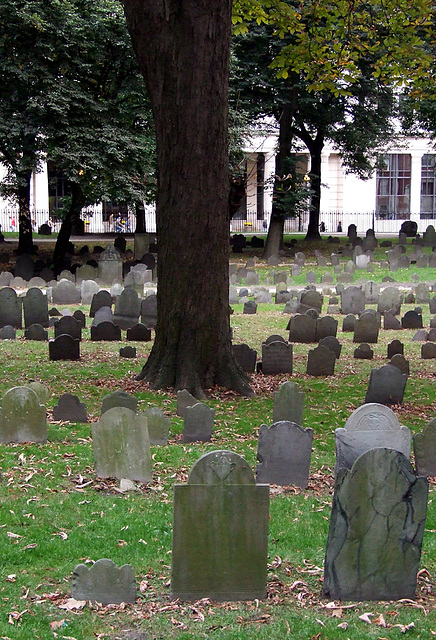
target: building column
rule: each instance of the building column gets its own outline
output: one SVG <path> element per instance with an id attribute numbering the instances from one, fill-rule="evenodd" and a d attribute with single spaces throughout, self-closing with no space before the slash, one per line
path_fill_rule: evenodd
<path id="1" fill-rule="evenodd" d="M 419 222 L 420 218 L 421 185 L 421 173 L 422 151 L 411 151 L 411 172 L 410 195 L 410 219 Z"/>
<path id="2" fill-rule="evenodd" d="M 330 210 L 330 191 L 329 187 L 330 183 L 330 168 L 329 164 L 330 152 L 323 152 L 321 156 L 321 199 L 320 208 L 321 212 L 326 212 Z"/>
<path id="3" fill-rule="evenodd" d="M 263 194 L 264 200 L 264 207 L 265 219 L 269 220 L 272 211 L 273 197 L 273 192 L 275 169 L 275 153 L 273 152 L 265 155 L 264 180 L 264 190 Z"/>

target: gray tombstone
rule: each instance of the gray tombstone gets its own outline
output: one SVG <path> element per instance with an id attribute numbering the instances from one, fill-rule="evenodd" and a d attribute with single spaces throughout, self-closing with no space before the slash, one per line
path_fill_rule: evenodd
<path id="1" fill-rule="evenodd" d="M 52 302 L 55 304 L 65 305 L 68 304 L 81 304 L 81 290 L 74 285 L 74 283 L 66 279 L 62 279 L 58 284 L 52 291 Z"/>
<path id="2" fill-rule="evenodd" d="M 293 362 L 293 350 L 292 345 L 282 339 L 262 343 L 262 372 L 266 375 L 274 375 L 282 373 L 287 373 L 292 374 Z"/>
<path id="3" fill-rule="evenodd" d="M 58 399 L 58 404 L 53 407 L 53 419 L 57 421 L 65 421 L 73 423 L 88 423 L 87 411 L 85 404 L 80 402 L 78 396 L 69 393 L 65 393 Z"/>
<path id="4" fill-rule="evenodd" d="M 378 343 L 379 323 L 377 316 L 365 313 L 356 319 L 353 340 L 354 343 L 360 343 L 364 342 L 369 343 Z"/>
<path id="5" fill-rule="evenodd" d="M 14 272 L 14 277 L 19 277 L 28 282 L 33 277 L 35 268 L 33 259 L 30 255 L 26 254 L 21 255 L 17 256 Z"/>
<path id="6" fill-rule="evenodd" d="M 91 429 L 96 471 L 97 477 L 114 477 L 120 480 L 125 478 L 146 483 L 152 480 L 152 466 L 148 433 L 147 420 L 143 413 L 137 414 L 129 408 L 117 406 L 106 411 L 102 414 L 99 421 L 92 424 Z"/>
<path id="7" fill-rule="evenodd" d="M 342 332 L 354 332 L 355 325 L 356 321 L 356 316 L 353 314 L 349 314 L 344 317 L 342 325 Z"/>
<path id="8" fill-rule="evenodd" d="M 144 412 L 147 419 L 150 445 L 163 445 L 167 444 L 168 437 L 171 423 L 170 419 L 159 409 L 156 407 L 151 407 Z"/>
<path id="9" fill-rule="evenodd" d="M 22 298 L 18 297 L 16 293 L 12 288 L 6 287 L 0 289 L 0 327 L 4 327 L 9 325 L 17 329 L 21 329 L 22 325 Z"/>
<path id="10" fill-rule="evenodd" d="M 383 315 L 383 328 L 386 330 L 401 330 L 402 326 L 400 321 L 395 315 L 393 310 L 388 310 Z"/>
<path id="11" fill-rule="evenodd" d="M 134 603 L 136 599 L 136 589 L 134 571 L 132 565 L 126 564 L 119 568 L 110 559 L 99 559 L 89 568 L 84 564 L 80 564 L 75 567 L 73 572 L 71 584 L 71 594 L 73 598 L 79 601 L 84 600 L 100 603 L 105 606 L 109 604 Z"/>
<path id="12" fill-rule="evenodd" d="M 394 404 L 400 404 L 402 403 L 407 381 L 407 375 L 403 374 L 398 368 L 390 364 L 387 364 L 378 369 L 373 369 L 370 374 L 368 387 L 365 398 L 365 403 L 378 403 L 387 405 Z"/>
<path id="13" fill-rule="evenodd" d="M 300 303 L 302 306 L 302 310 L 305 311 L 310 308 L 316 309 L 320 313 L 321 313 L 323 302 L 323 295 L 315 290 L 311 290 L 307 291 L 303 291 L 300 299 Z"/>
<path id="14" fill-rule="evenodd" d="M 428 338 L 428 332 L 424 329 L 420 329 L 412 336 L 412 341 L 418 342 L 422 341 L 426 341 Z"/>
<path id="15" fill-rule="evenodd" d="M 49 341 L 49 360 L 54 361 L 59 361 L 70 360 L 74 361 L 80 359 L 80 341 L 68 334 L 62 334 Z"/>
<path id="16" fill-rule="evenodd" d="M 377 305 L 377 311 L 382 315 L 389 310 L 393 310 L 395 315 L 399 315 L 401 310 L 402 299 L 402 295 L 398 288 L 392 287 L 387 287 L 380 293 Z"/>
<path id="17" fill-rule="evenodd" d="M 55 338 L 63 334 L 68 335 L 80 341 L 82 337 L 81 334 L 81 323 L 77 319 L 72 316 L 64 316 L 54 323 L 54 332 Z"/>
<path id="18" fill-rule="evenodd" d="M 93 319 L 91 326 L 92 327 L 104 322 L 109 322 L 113 323 L 113 314 L 111 308 L 108 306 L 104 306 L 96 310 Z"/>
<path id="19" fill-rule="evenodd" d="M 383 600 L 414 599 L 425 524 L 428 490 L 427 478 L 417 478 L 409 461 L 399 451 L 383 448 L 368 451 L 356 460 L 351 470 L 344 469 L 336 479 L 325 560 L 323 595 L 330 600 Z"/>
<path id="20" fill-rule="evenodd" d="M 250 301 L 245 302 L 243 308 L 243 314 L 247 315 L 252 314 L 256 314 L 257 312 L 257 303 L 254 301 L 248 300 Z"/>
<path id="21" fill-rule="evenodd" d="M 313 376 L 325 376 L 334 375 L 334 370 L 336 361 L 336 357 L 335 353 L 325 346 L 319 346 L 308 352 L 306 374 Z"/>
<path id="22" fill-rule="evenodd" d="M 213 451 L 202 456 L 193 466 L 186 484 L 175 485 L 171 585 L 171 599 L 194 600 L 205 598 L 221 601 L 264 599 L 266 592 L 269 504 L 269 485 L 257 485 L 250 467 L 242 457 L 230 451 Z"/>
<path id="23" fill-rule="evenodd" d="M 49 397 L 49 391 L 47 387 L 40 382 L 36 380 L 32 380 L 31 382 L 25 384 L 24 386 L 33 390 L 37 394 L 39 401 L 41 405 L 46 405 L 48 401 Z"/>
<path id="24" fill-rule="evenodd" d="M 131 287 L 126 287 L 116 299 L 114 311 L 114 324 L 119 325 L 123 331 L 133 326 L 138 323 L 141 310 L 141 302 L 136 291 Z"/>
<path id="25" fill-rule="evenodd" d="M 297 314 L 291 318 L 289 325 L 289 341 L 297 343 L 311 343 L 316 341 L 316 320 L 304 314 Z"/>
<path id="26" fill-rule="evenodd" d="M 112 244 L 109 244 L 105 250 L 100 255 L 98 265 L 98 272 L 99 280 L 105 284 L 111 285 L 115 282 L 122 282 L 123 278 L 123 262 L 119 253 Z"/>
<path id="27" fill-rule="evenodd" d="M 339 359 L 341 354 L 342 348 L 341 344 L 336 337 L 332 336 L 326 336 L 319 341 L 319 346 L 324 346 L 334 352 L 337 359 Z"/>
<path id="28" fill-rule="evenodd" d="M 290 421 L 279 421 L 273 423 L 269 428 L 265 425 L 261 425 L 259 435 L 257 454 L 257 459 L 259 463 L 256 468 L 256 481 L 281 485 L 288 485 L 293 484 L 305 489 L 308 483 L 313 432 L 310 428 L 303 429 L 300 425 Z"/>
<path id="29" fill-rule="evenodd" d="M 23 299 L 24 323 L 25 328 L 27 328 L 34 324 L 39 324 L 46 329 L 49 325 L 48 306 L 47 296 L 43 294 L 41 290 L 37 288 L 30 288 L 27 292 Z"/>
<path id="30" fill-rule="evenodd" d="M 196 404 L 186 407 L 184 413 L 184 421 L 182 438 L 182 442 L 206 442 L 210 441 L 212 435 L 215 411 L 206 405 L 198 402 Z"/>
<path id="31" fill-rule="evenodd" d="M 48 341 L 48 332 L 40 324 L 36 323 L 31 325 L 25 330 L 24 337 L 26 340 L 41 341 Z"/>
<path id="32" fill-rule="evenodd" d="M 155 327 L 157 322 L 157 297 L 154 293 L 150 295 L 146 296 L 146 298 L 142 300 L 141 305 L 141 321 L 147 328 L 151 329 Z"/>
<path id="33" fill-rule="evenodd" d="M 423 344 L 421 348 L 421 358 L 424 359 L 435 359 L 436 357 L 436 343 L 434 342 L 428 342 L 424 344 Z"/>
<path id="34" fill-rule="evenodd" d="M 413 443 L 415 459 L 415 463 L 418 475 L 436 477 L 436 419 L 433 419 L 425 426 L 422 432 L 413 434 Z"/>
<path id="35" fill-rule="evenodd" d="M 0 415 L 0 443 L 7 443 L 14 442 L 19 443 L 30 442 L 45 443 L 47 439 L 46 407 L 40 404 L 38 396 L 34 390 L 23 386 L 17 386 L 8 390 L 4 396 L 2 401 Z"/>
<path id="36" fill-rule="evenodd" d="M 13 326 L 9 325 L 6 325 L 0 328 L 0 339 L 3 340 L 16 339 L 16 330 Z"/>
<path id="37" fill-rule="evenodd" d="M 406 374 L 408 377 L 410 373 L 410 367 L 409 363 L 406 359 L 402 354 L 397 353 L 395 354 L 394 354 L 390 360 L 389 364 L 390 364 L 397 367 L 401 372 L 401 373 Z"/>
<path id="38" fill-rule="evenodd" d="M 349 286 L 344 289 L 341 294 L 341 314 L 358 314 L 362 313 L 365 309 L 365 295 L 361 288 L 354 286 Z"/>
<path id="39" fill-rule="evenodd" d="M 319 341 L 327 337 L 336 337 L 337 333 L 338 321 L 331 316 L 327 315 L 320 318 L 317 318 L 316 323 L 315 337 L 315 341 Z"/>
<path id="40" fill-rule="evenodd" d="M 104 307 L 111 309 L 112 303 L 113 301 L 110 292 L 103 289 L 99 291 L 93 295 L 91 304 L 90 313 L 89 312 L 90 317 L 94 318 L 98 310 Z"/>
<path id="41" fill-rule="evenodd" d="M 200 402 L 185 389 L 177 391 L 177 415 L 181 417 L 185 416 L 186 407 L 190 407 Z"/>
<path id="42" fill-rule="evenodd" d="M 101 409 L 101 416 L 107 411 L 115 407 L 122 407 L 127 408 L 135 412 L 137 411 L 137 407 L 138 401 L 136 397 L 122 390 L 118 390 L 106 395 L 103 399 Z"/>
<path id="43" fill-rule="evenodd" d="M 238 344 L 232 345 L 233 354 L 236 360 L 243 370 L 248 373 L 252 373 L 255 371 L 257 358 L 257 350 L 251 349 L 248 345 L 243 343 L 244 344 Z"/>
<path id="44" fill-rule="evenodd" d="M 354 351 L 354 358 L 357 359 L 373 359 L 374 353 L 374 352 L 367 343 L 361 343 Z"/>
<path id="45" fill-rule="evenodd" d="M 273 423 L 284 421 L 289 421 L 301 426 L 303 423 L 304 393 L 298 389 L 298 385 L 296 383 L 289 381 L 285 381 L 274 394 L 273 415 Z"/>
<path id="46" fill-rule="evenodd" d="M 409 459 L 411 448 L 411 434 L 408 428 L 401 425 L 391 408 L 378 403 L 363 404 L 351 414 L 344 427 L 335 430 L 335 440 L 336 456 L 335 473 L 344 468 L 350 469 L 358 457 L 370 449 L 379 448 L 389 448 L 399 451 Z"/>

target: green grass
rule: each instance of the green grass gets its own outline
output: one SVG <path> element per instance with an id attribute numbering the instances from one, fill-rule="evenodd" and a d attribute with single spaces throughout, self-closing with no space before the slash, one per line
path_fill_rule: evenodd
<path id="1" fill-rule="evenodd" d="M 431 488 L 416 602 L 356 603 L 350 608 L 328 608 L 321 598 L 323 562 L 328 529 L 333 482 L 334 432 L 363 401 L 371 368 L 385 364 L 387 345 L 395 337 L 403 341 L 411 369 L 403 405 L 393 408 L 401 421 L 415 433 L 436 415 L 435 389 L 436 361 L 420 360 L 420 343 L 410 342 L 414 331 L 381 331 L 373 361 L 354 360 L 352 335 L 341 333 L 342 318 L 338 317 L 342 354 L 333 377 L 315 379 L 304 374 L 309 345 L 294 344 L 294 375 L 252 377 L 257 394 L 250 400 L 212 389 L 207 401 L 216 411 L 212 443 L 181 444 L 182 420 L 176 416 L 176 399 L 172 393 L 154 392 L 134 380 L 150 349 L 150 343 L 136 343 L 138 357 L 134 360 L 118 358 L 120 343 L 90 343 L 88 329 L 84 330 L 80 362 L 49 362 L 47 344 L 19 340 L 0 342 L 0 396 L 11 386 L 38 379 L 49 388 L 48 444 L 0 444 L 0 558 L 0 638 L 133 639 L 137 640 L 210 638 L 216 640 L 282 639 L 352 640 L 408 637 L 428 639 L 436 629 L 435 601 L 436 585 L 436 515 L 434 483 Z M 173 484 L 185 481 L 190 468 L 203 453 L 224 447 L 243 455 L 254 469 L 259 425 L 272 422 L 273 393 L 284 379 L 293 379 L 305 393 L 304 425 L 315 430 L 309 487 L 305 492 L 294 487 L 271 488 L 269 544 L 268 600 L 244 603 L 172 603 L 169 599 Z M 115 481 L 95 478 L 89 425 L 52 422 L 51 411 L 62 392 L 73 392 L 86 404 L 90 420 L 97 421 L 103 396 L 119 387 L 137 395 L 140 410 L 157 405 L 171 418 L 171 437 L 166 447 L 152 447 L 153 481 L 148 485 L 138 484 L 136 492 L 121 494 Z M 137 603 L 125 607 L 90 605 L 73 612 L 62 608 L 70 597 L 70 577 L 76 564 L 109 556 L 116 564 L 132 563 L 139 589 Z M 287 338 L 286 325 L 289 317 L 282 314 L 282 305 L 259 305 L 257 315 L 242 315 L 242 305 L 233 305 L 234 342 L 246 342 L 260 353 L 262 340 L 275 332 Z M 430 323 L 428 309 L 424 309 L 424 325 Z M 358 616 L 372 613 L 369 624 Z M 267 274 L 272 270 L 264 265 L 258 268 Z M 292 259 L 285 260 L 283 267 L 289 269 Z"/>

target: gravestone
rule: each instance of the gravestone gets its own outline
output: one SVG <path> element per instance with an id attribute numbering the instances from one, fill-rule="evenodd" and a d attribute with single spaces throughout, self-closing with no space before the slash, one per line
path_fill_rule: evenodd
<path id="1" fill-rule="evenodd" d="M 13 288 L 5 287 L 0 290 L 0 328 L 9 325 L 17 329 L 21 329 L 22 325 L 22 298 L 18 297 Z"/>
<path id="2" fill-rule="evenodd" d="M 248 315 L 257 313 L 257 303 L 254 301 L 248 300 L 250 301 L 245 302 L 243 308 L 243 314 Z"/>
<path id="3" fill-rule="evenodd" d="M 100 307 L 95 313 L 91 326 L 92 327 L 104 322 L 109 322 L 113 323 L 113 315 L 112 311 L 110 307 Z"/>
<path id="4" fill-rule="evenodd" d="M 55 322 L 54 328 L 54 332 L 55 338 L 63 334 L 68 335 L 80 341 L 82 336 L 81 335 L 81 323 L 72 316 L 64 316 Z"/>
<path id="5" fill-rule="evenodd" d="M 372 281 L 367 281 L 362 283 L 361 287 L 365 297 L 365 304 L 377 304 L 380 291 L 380 285 Z"/>
<path id="6" fill-rule="evenodd" d="M 93 280 L 83 280 L 80 287 L 81 295 L 81 300 L 83 305 L 92 305 L 93 297 L 100 291 L 100 286 Z"/>
<path id="7" fill-rule="evenodd" d="M 52 300 L 53 304 L 65 305 L 70 304 L 81 304 L 81 290 L 74 285 L 74 283 L 66 279 L 62 279 L 55 288 L 52 289 Z"/>
<path id="8" fill-rule="evenodd" d="M 147 422 L 147 418 L 141 413 L 137 414 L 133 411 L 125 407 L 117 406 L 102 413 L 99 421 L 91 425 L 92 441 L 95 460 L 96 473 L 97 477 L 114 477 L 120 480 L 125 478 L 146 483 L 150 482 L 152 478 L 152 467 Z"/>
<path id="9" fill-rule="evenodd" d="M 345 424 L 344 428 L 336 428 L 335 433 L 335 441 L 336 455 L 335 474 L 344 468 L 350 469 L 358 457 L 369 450 L 377 448 L 390 448 L 400 452 L 408 459 L 410 458 L 411 442 L 411 434 L 408 428 L 401 425 L 394 413 L 389 407 L 377 403 L 363 404 L 352 413 Z"/>
<path id="10" fill-rule="evenodd" d="M 16 329 L 12 326 L 10 325 L 6 325 L 0 328 L 0 339 L 2 340 L 13 339 L 11 340 L 16 339 Z"/>
<path id="11" fill-rule="evenodd" d="M 127 335 L 126 333 L 127 340 L 132 341 L 151 341 L 151 330 L 147 328 L 144 324 L 140 323 L 136 323 L 131 327 L 127 329 Z"/>
<path id="12" fill-rule="evenodd" d="M 380 293 L 377 305 L 377 311 L 382 315 L 389 310 L 393 310 L 395 315 L 399 315 L 401 310 L 402 296 L 401 292 L 397 288 L 393 287 L 387 287 Z"/>
<path id="13" fill-rule="evenodd" d="M 101 603 L 104 606 L 111 604 L 134 603 L 136 599 L 136 589 L 134 571 L 132 565 L 126 564 L 119 568 L 110 559 L 99 559 L 89 568 L 84 564 L 80 564 L 74 567 L 71 584 L 71 594 L 74 599 L 80 601 L 88 601 Z"/>
<path id="14" fill-rule="evenodd" d="M 379 323 L 377 316 L 365 313 L 356 319 L 353 340 L 354 343 L 360 343 L 364 342 L 369 343 L 378 343 Z"/>
<path id="15" fill-rule="evenodd" d="M 409 363 L 402 354 L 398 353 L 394 354 L 390 360 L 389 364 L 390 364 L 397 367 L 401 372 L 401 373 L 406 374 L 408 377 L 410 373 L 410 368 Z"/>
<path id="16" fill-rule="evenodd" d="M 354 351 L 354 358 L 357 359 L 373 359 L 374 353 L 374 352 L 367 343 L 361 343 Z"/>
<path id="17" fill-rule="evenodd" d="M 47 439 L 46 407 L 40 404 L 38 396 L 34 390 L 24 386 L 17 386 L 9 389 L 3 397 L 0 413 L 0 443 L 7 443 L 13 442 L 20 443 L 28 442 L 45 443 Z"/>
<path id="18" fill-rule="evenodd" d="M 120 347 L 119 353 L 120 357 L 125 358 L 136 358 L 137 352 L 135 347 L 130 346 Z"/>
<path id="19" fill-rule="evenodd" d="M 404 344 L 399 340 L 394 340 L 388 344 L 387 351 L 387 358 L 390 359 L 396 354 L 399 354 L 404 355 Z"/>
<path id="20" fill-rule="evenodd" d="M 65 334 L 60 334 L 56 338 L 49 341 L 49 360 L 53 361 L 66 360 L 71 360 L 75 361 L 80 359 L 80 340 L 69 335 Z"/>
<path id="21" fill-rule="evenodd" d="M 27 254 L 24 254 L 17 256 L 16 262 L 14 270 L 14 276 L 19 277 L 26 281 L 30 281 L 34 274 L 34 262 L 31 256 Z"/>
<path id="22" fill-rule="evenodd" d="M 319 341 L 327 337 L 336 337 L 337 333 L 338 321 L 331 316 L 324 316 L 317 319 L 316 322 L 315 337 L 315 341 Z"/>
<path id="23" fill-rule="evenodd" d="M 423 326 L 422 315 L 413 310 L 408 310 L 405 314 L 401 319 L 401 324 L 403 329 L 421 329 Z"/>
<path id="24" fill-rule="evenodd" d="M 49 327 L 48 304 L 47 296 L 45 296 L 39 288 L 30 288 L 27 292 L 23 299 L 24 323 L 25 328 L 27 328 L 34 324 L 38 324 L 45 328 Z"/>
<path id="25" fill-rule="evenodd" d="M 202 456 L 192 468 L 187 483 L 175 485 L 171 582 L 171 599 L 194 600 L 205 598 L 222 601 L 263 599 L 266 594 L 269 505 L 269 485 L 257 485 L 250 467 L 242 457 L 230 451 L 212 451 Z"/>
<path id="26" fill-rule="evenodd" d="M 383 316 L 383 328 L 386 330 L 401 330 L 402 326 L 400 321 L 395 315 L 393 310 L 385 312 Z"/>
<path id="27" fill-rule="evenodd" d="M 359 287 L 355 286 L 349 286 L 344 289 L 341 294 L 341 314 L 359 314 L 365 310 L 365 294 Z"/>
<path id="28" fill-rule="evenodd" d="M 98 325 L 94 326 L 91 325 L 91 341 L 121 341 L 121 328 L 117 325 L 111 322 L 100 322 Z"/>
<path id="29" fill-rule="evenodd" d="M 105 250 L 100 255 L 98 263 L 98 276 L 100 281 L 105 284 L 111 285 L 115 282 L 122 282 L 123 278 L 123 262 L 120 255 L 113 245 L 109 244 Z"/>
<path id="30" fill-rule="evenodd" d="M 317 376 L 325 376 L 334 375 L 334 371 L 336 359 L 335 353 L 325 346 L 320 346 L 308 351 L 306 374 L 308 375 Z"/>
<path id="31" fill-rule="evenodd" d="M 76 280 L 76 285 L 81 285 L 85 281 L 95 281 L 98 276 L 98 270 L 94 267 L 88 264 L 86 264 L 78 267 L 75 272 Z"/>
<path id="32" fill-rule="evenodd" d="M 324 346 L 331 350 L 335 355 L 338 360 L 341 354 L 342 346 L 336 337 L 332 336 L 326 336 L 319 341 L 319 346 Z"/>
<path id="33" fill-rule="evenodd" d="M 136 291 L 131 287 L 126 287 L 119 296 L 115 299 L 114 318 L 114 324 L 119 325 L 123 331 L 133 326 L 138 323 L 141 310 L 141 302 Z"/>
<path id="34" fill-rule="evenodd" d="M 53 419 L 57 421 L 65 421 L 75 423 L 87 423 L 88 421 L 87 412 L 85 404 L 80 402 L 80 400 L 78 396 L 69 393 L 65 393 L 58 399 L 58 404 L 53 407 Z"/>
<path id="35" fill-rule="evenodd" d="M 428 342 L 424 344 L 423 344 L 421 348 L 421 358 L 424 359 L 432 359 L 436 358 L 436 343 L 434 342 Z"/>
<path id="36" fill-rule="evenodd" d="M 343 319 L 342 328 L 342 332 L 354 332 L 355 325 L 356 321 L 356 316 L 353 314 L 349 314 Z"/>
<path id="37" fill-rule="evenodd" d="M 352 600 L 356 601 L 414 599 L 425 524 L 428 489 L 427 478 L 417 478 L 410 463 L 404 455 L 394 450 L 383 448 L 368 451 L 356 460 L 351 470 L 343 469 L 336 479 L 325 560 L 323 596 L 331 600 Z"/>
<path id="38" fill-rule="evenodd" d="M 243 370 L 248 373 L 253 373 L 256 368 L 257 355 L 257 351 L 251 348 L 246 344 L 236 344 L 232 346 L 233 354 L 236 360 Z"/>
<path id="39" fill-rule="evenodd" d="M 262 343 L 262 372 L 266 375 L 274 375 L 282 373 L 287 373 L 292 374 L 293 362 L 293 351 L 292 344 L 291 344 L 282 340 L 277 340 L 270 342 L 266 342 Z"/>
<path id="40" fill-rule="evenodd" d="M 177 391 L 177 415 L 181 417 L 185 416 L 186 407 L 190 407 L 200 402 L 185 389 Z"/>
<path id="41" fill-rule="evenodd" d="M 416 469 L 419 476 L 436 476 L 436 419 L 433 419 L 425 426 L 422 432 L 413 434 L 413 443 Z"/>
<path id="42" fill-rule="evenodd" d="M 290 319 L 289 328 L 289 341 L 297 343 L 311 343 L 316 341 L 316 320 L 304 314 L 297 314 Z"/>
<path id="43" fill-rule="evenodd" d="M 161 410 L 156 407 L 151 407 L 144 412 L 147 419 L 149 437 L 150 445 L 163 445 L 167 444 L 168 437 L 171 424 L 170 418 L 167 417 Z"/>
<path id="44" fill-rule="evenodd" d="M 378 369 L 373 369 L 370 374 L 368 387 L 365 398 L 365 403 L 378 403 L 387 405 L 394 404 L 400 404 L 402 403 L 407 381 L 407 376 L 400 371 L 397 367 L 387 364 Z"/>
<path id="45" fill-rule="evenodd" d="M 256 468 L 256 481 L 260 483 L 271 483 L 281 485 L 288 485 L 293 484 L 305 489 L 308 483 L 313 431 L 309 428 L 304 429 L 299 425 L 290 421 L 279 421 L 274 423 L 269 427 L 264 424 L 260 426 L 257 454 L 257 459 L 259 463 Z"/>
<path id="46" fill-rule="evenodd" d="M 187 406 L 184 411 L 184 421 L 182 437 L 182 443 L 201 441 L 199 442 L 207 442 L 211 440 L 215 411 L 206 405 L 198 402 L 191 406 Z"/>
<path id="47" fill-rule="evenodd" d="M 122 390 L 117 390 L 113 392 L 104 396 L 102 403 L 101 410 L 101 416 L 107 411 L 112 408 L 118 407 L 122 407 L 127 408 L 135 412 L 137 411 L 137 405 L 138 401 L 136 397 Z"/>
<path id="48" fill-rule="evenodd" d="M 310 308 L 316 309 L 317 313 L 321 313 L 323 302 L 323 295 L 315 290 L 311 290 L 307 291 L 303 291 L 301 295 L 300 302 L 302 306 L 302 310 L 305 311 Z"/>
<path id="49" fill-rule="evenodd" d="M 98 310 L 105 307 L 111 308 L 113 302 L 112 297 L 109 291 L 102 289 L 93 295 L 91 304 L 90 313 L 89 312 L 90 317 L 94 318 Z"/>
<path id="50" fill-rule="evenodd" d="M 413 335 L 412 340 L 413 341 L 426 341 L 428 338 L 428 334 L 426 330 L 424 329 L 420 329 Z"/>
<path id="51" fill-rule="evenodd" d="M 300 391 L 297 384 L 290 381 L 286 381 L 280 385 L 279 389 L 274 393 L 273 416 L 273 423 L 284 421 L 289 421 L 301 426 L 303 422 L 304 396 L 304 392 Z"/>
<path id="52" fill-rule="evenodd" d="M 26 329 L 24 333 L 24 337 L 26 340 L 41 341 L 48 341 L 48 332 L 39 324 L 35 323 L 30 326 Z"/>
<path id="53" fill-rule="evenodd" d="M 155 294 L 151 294 L 141 301 L 141 323 L 145 325 L 147 328 L 151 329 L 155 327 L 157 322 L 157 297 Z"/>

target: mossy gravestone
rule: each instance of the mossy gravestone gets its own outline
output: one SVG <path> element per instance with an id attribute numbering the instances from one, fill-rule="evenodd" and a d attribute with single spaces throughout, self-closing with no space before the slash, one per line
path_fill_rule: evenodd
<path id="1" fill-rule="evenodd" d="M 174 485 L 174 510 L 171 587 L 171 597 L 186 600 L 198 600 L 204 597 L 219 601 L 236 600 L 250 600 L 266 597 L 268 523 L 269 517 L 269 485 L 256 485 L 253 473 L 248 464 L 242 457 L 232 452 L 220 450 L 205 454 L 193 466 L 186 484 Z"/>
<path id="2" fill-rule="evenodd" d="M 35 391 L 27 387 L 20 386 L 11 388 L 3 397 L 0 414 L 0 443 L 7 443 L 14 442 L 18 443 L 29 442 L 45 443 L 47 439 L 46 407 L 40 404 L 39 398 Z"/>
<path id="3" fill-rule="evenodd" d="M 134 571 L 132 566 L 127 564 L 119 568 L 112 560 L 106 559 L 100 559 L 93 564 L 89 570 L 86 565 L 80 564 L 75 567 L 72 578 L 71 587 L 71 596 L 77 600 L 88 600 L 101 603 L 102 605 L 126 603 L 131 603 L 135 602 L 136 596 L 136 589 Z"/>
<path id="4" fill-rule="evenodd" d="M 298 384 L 288 381 L 283 383 L 274 394 L 273 417 L 273 423 L 287 420 L 295 423 L 301 426 L 303 423 L 304 393 L 298 389 Z"/>
<path id="5" fill-rule="evenodd" d="M 351 470 L 342 470 L 336 480 L 325 560 L 323 595 L 332 600 L 393 600 L 414 598 L 425 524 L 428 490 L 428 478 L 421 477 L 417 478 L 409 461 L 400 453 L 391 449 L 380 448 L 369 451 L 357 459 Z"/>
<path id="6" fill-rule="evenodd" d="M 413 441 L 416 468 L 419 475 L 430 476 L 436 476 L 436 419 L 433 419 L 424 427 L 423 432 L 414 434 Z"/>

